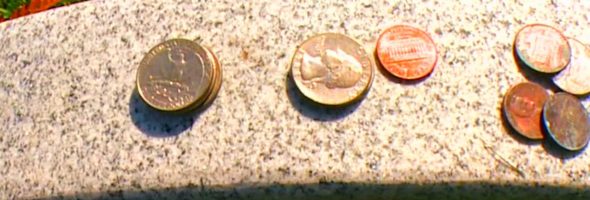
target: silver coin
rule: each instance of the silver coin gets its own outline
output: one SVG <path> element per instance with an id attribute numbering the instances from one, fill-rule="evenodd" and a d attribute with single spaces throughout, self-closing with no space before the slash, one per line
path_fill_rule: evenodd
<path id="1" fill-rule="evenodd" d="M 210 87 L 211 83 L 214 65 L 209 58 L 205 49 L 196 43 L 192 41 L 184 39 L 172 39 L 159 44 L 150 50 L 145 56 L 141 62 L 137 72 L 137 87 L 140 95 L 145 102 L 152 107 L 164 111 L 178 111 L 203 101 L 206 93 Z"/>

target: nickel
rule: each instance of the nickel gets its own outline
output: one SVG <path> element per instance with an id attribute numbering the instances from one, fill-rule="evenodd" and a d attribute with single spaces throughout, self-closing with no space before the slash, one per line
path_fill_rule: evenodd
<path id="1" fill-rule="evenodd" d="M 324 33 L 312 37 L 302 43 L 296 51 L 293 57 L 291 65 L 291 72 L 297 87 L 306 97 L 318 103 L 326 105 L 342 105 L 350 103 L 358 99 L 371 84 L 373 77 L 373 65 L 370 57 L 362 46 L 354 40 L 344 35 L 335 33 Z"/>

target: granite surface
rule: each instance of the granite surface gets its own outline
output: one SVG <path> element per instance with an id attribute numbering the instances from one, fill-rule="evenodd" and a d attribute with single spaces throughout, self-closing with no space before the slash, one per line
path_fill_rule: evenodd
<path id="1" fill-rule="evenodd" d="M 368 184 L 432 184 L 446 182 L 522 183 L 574 187 L 587 192 L 590 184 L 590 151 L 562 152 L 549 142 L 529 142 L 515 135 L 502 121 L 500 108 L 503 95 L 510 86 L 526 80 L 541 82 L 550 89 L 556 90 L 547 77 L 517 66 L 512 54 L 512 41 L 519 28 L 528 23 L 546 23 L 562 29 L 566 35 L 590 44 L 590 11 L 590 1 L 458 1 L 452 4 L 445 1 L 278 1 L 269 0 L 247 1 L 97 0 L 57 9 L 0 24 L 0 199 L 47 197 L 117 191 L 136 191 L 193 186 L 208 187 L 253 187 L 281 184 L 310 184 L 332 182 Z M 439 53 L 438 65 L 430 77 L 415 82 L 400 81 L 377 70 L 372 88 L 362 102 L 343 108 L 326 108 L 312 104 L 302 98 L 287 76 L 290 59 L 298 43 L 315 34 L 325 32 L 343 33 L 359 40 L 369 51 L 373 51 L 379 32 L 392 24 L 409 24 L 426 30 L 436 42 Z M 223 65 L 223 84 L 218 97 L 212 105 L 198 113 L 172 116 L 153 111 L 140 101 L 134 87 L 136 69 L 144 54 L 159 42 L 176 37 L 189 38 L 212 48 Z"/>

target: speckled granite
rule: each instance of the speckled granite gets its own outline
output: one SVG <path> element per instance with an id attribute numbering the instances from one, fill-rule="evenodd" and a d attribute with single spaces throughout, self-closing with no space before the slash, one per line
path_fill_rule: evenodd
<path id="1" fill-rule="evenodd" d="M 220 186 L 264 185 L 282 183 L 347 182 L 385 184 L 408 183 L 425 184 L 441 182 L 472 181 L 585 186 L 590 185 L 590 152 L 585 151 L 572 154 L 556 151 L 549 144 L 526 142 L 508 132 L 500 117 L 501 98 L 510 86 L 527 79 L 542 80 L 516 66 L 511 50 L 515 32 L 526 23 L 547 23 L 561 28 L 568 35 L 590 44 L 590 12 L 590 1 L 502 1 L 450 3 L 446 1 L 320 1 L 289 2 L 266 0 L 245 2 L 231 1 L 98 0 L 66 7 L 0 24 L 0 199 L 44 197 L 81 193 L 183 187 L 189 185 Z M 317 32 L 341 32 L 358 39 L 371 52 L 381 30 L 399 22 L 426 29 L 436 42 L 440 53 L 439 64 L 430 77 L 419 82 L 402 82 L 377 72 L 372 89 L 362 102 L 341 110 L 326 109 L 309 104 L 300 97 L 287 78 L 290 58 L 298 44 Z M 173 37 L 190 38 L 211 47 L 223 64 L 224 81 L 218 97 L 209 108 L 195 115 L 169 116 L 153 112 L 140 102 L 134 90 L 135 72 L 142 57 L 153 45 Z M 506 161 L 520 169 L 514 171 Z"/>

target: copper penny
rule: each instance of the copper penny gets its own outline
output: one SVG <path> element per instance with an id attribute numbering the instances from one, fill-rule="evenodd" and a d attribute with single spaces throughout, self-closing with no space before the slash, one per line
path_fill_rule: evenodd
<path id="1" fill-rule="evenodd" d="M 572 94 L 579 95 L 585 94 L 590 92 L 590 49 L 586 45 L 575 39 L 569 37 L 568 42 L 571 48 L 571 59 L 569 63 L 563 71 L 562 71 L 553 78 L 554 83 L 560 88 L 565 91 Z"/>
<path id="2" fill-rule="evenodd" d="M 291 72 L 297 87 L 306 97 L 318 103 L 328 105 L 342 105 L 350 103 L 358 99 L 371 84 L 373 77 L 373 65 L 370 57 L 359 43 L 352 39 L 344 35 L 335 33 L 324 33 L 312 37 L 301 44 L 294 54 L 291 65 Z"/>
<path id="3" fill-rule="evenodd" d="M 150 106 L 156 109 L 164 111 L 177 111 L 182 110 L 198 102 L 202 102 L 210 88 L 213 76 L 214 69 L 214 65 L 204 48 L 192 41 L 184 39 L 172 39 L 157 45 L 148 52 L 141 62 L 137 72 L 137 85 L 139 93 L 143 100 Z"/>
<path id="4" fill-rule="evenodd" d="M 405 25 L 396 25 L 385 30 L 380 36 L 377 43 L 376 50 L 377 57 L 384 68 L 394 76 L 404 79 L 419 79 L 431 73 L 436 65 L 437 59 L 437 51 L 434 43 L 427 33 L 419 29 Z"/>
<path id="5" fill-rule="evenodd" d="M 565 37 L 561 31 L 549 26 L 541 24 L 531 24 L 525 26 L 518 32 L 514 42 L 516 52 L 520 60 L 524 62 L 528 66 L 537 71 L 547 73 L 554 73 L 563 69 L 570 62 L 570 47 Z"/>
<path id="6" fill-rule="evenodd" d="M 549 96 L 546 90 L 541 86 L 537 84 L 529 82 L 523 82 L 512 87 L 506 94 L 503 101 L 503 111 L 510 125 L 520 134 L 530 139 L 542 139 L 543 135 L 541 121 L 541 117 L 544 103 Z"/>
<path id="7" fill-rule="evenodd" d="M 566 93 L 560 92 L 562 93 L 557 93 L 550 97 L 545 104 L 543 114 L 545 125 L 551 138 L 560 146 L 568 150 L 575 151 L 584 148 L 587 144 L 590 138 L 590 119 L 586 110 L 581 103 L 576 97 Z"/>

